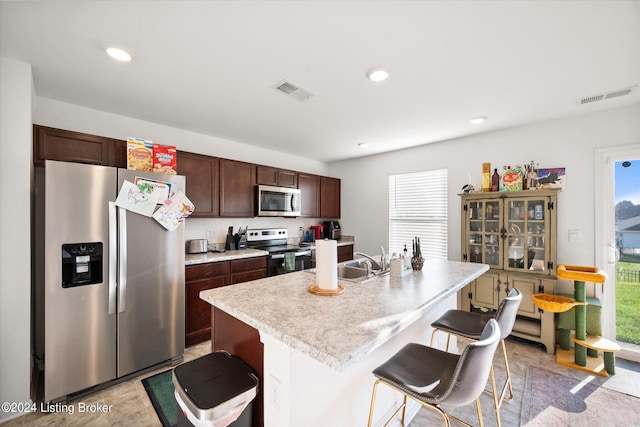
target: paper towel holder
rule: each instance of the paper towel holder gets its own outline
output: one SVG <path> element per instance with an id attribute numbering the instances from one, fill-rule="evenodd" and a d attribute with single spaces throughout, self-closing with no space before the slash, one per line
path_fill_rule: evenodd
<path id="1" fill-rule="evenodd" d="M 319 288 L 316 284 L 309 286 L 308 291 L 313 294 L 315 295 L 326 296 L 331 296 L 338 295 L 343 293 L 345 288 L 341 285 L 339 283 L 336 289 L 327 289 Z"/>

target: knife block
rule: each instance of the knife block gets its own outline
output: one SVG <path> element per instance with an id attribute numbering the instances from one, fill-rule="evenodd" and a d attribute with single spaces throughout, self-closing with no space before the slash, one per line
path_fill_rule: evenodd
<path id="1" fill-rule="evenodd" d="M 237 249 L 235 241 L 235 236 L 231 235 L 227 235 L 226 237 L 225 250 L 235 250 Z"/>

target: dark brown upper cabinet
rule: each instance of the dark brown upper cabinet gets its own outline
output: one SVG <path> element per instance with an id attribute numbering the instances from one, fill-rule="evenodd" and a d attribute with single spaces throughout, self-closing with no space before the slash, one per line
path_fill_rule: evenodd
<path id="1" fill-rule="evenodd" d="M 33 125 L 34 137 L 34 164 L 43 165 L 45 160 L 53 160 L 121 167 L 126 168 L 126 141 L 88 134 L 43 126 Z"/>
<path id="2" fill-rule="evenodd" d="M 256 164 L 224 159 L 220 159 L 220 216 L 225 217 L 236 217 L 249 218 L 255 216 L 254 206 L 256 178 Z"/>
<path id="3" fill-rule="evenodd" d="M 341 214 L 340 197 L 341 182 L 340 179 L 322 176 L 320 179 L 320 217 L 330 219 L 339 219 Z"/>
<path id="4" fill-rule="evenodd" d="M 177 174 L 186 176 L 186 193 L 196 208 L 191 217 L 216 217 L 220 215 L 219 208 L 219 183 L 220 159 L 213 157 L 188 152 L 177 151 Z"/>
<path id="5" fill-rule="evenodd" d="M 259 185 L 267 185 L 291 188 L 298 188 L 298 173 L 294 171 L 275 168 L 261 165 L 257 165 L 256 170 L 257 179 L 256 182 Z"/>
<path id="6" fill-rule="evenodd" d="M 301 217 L 318 218 L 320 217 L 320 176 L 298 172 L 298 187 L 301 191 Z"/>

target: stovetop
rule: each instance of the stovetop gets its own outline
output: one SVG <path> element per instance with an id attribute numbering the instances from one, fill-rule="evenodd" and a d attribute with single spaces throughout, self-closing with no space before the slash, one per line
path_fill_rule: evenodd
<path id="1" fill-rule="evenodd" d="M 294 252 L 298 251 L 302 249 L 300 245 L 286 244 L 276 244 L 278 245 L 256 246 L 252 246 L 252 248 L 257 249 L 265 250 L 272 254 L 275 253 Z"/>

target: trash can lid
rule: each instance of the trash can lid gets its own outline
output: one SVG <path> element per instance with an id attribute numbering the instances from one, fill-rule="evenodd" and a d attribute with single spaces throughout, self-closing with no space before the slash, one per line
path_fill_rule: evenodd
<path id="1" fill-rule="evenodd" d="M 181 395 L 186 396 L 200 409 L 205 410 L 213 408 L 230 400 L 252 389 L 256 388 L 258 383 L 255 371 L 237 356 L 222 352 L 215 352 L 185 363 L 174 368 L 174 377 L 177 383 L 176 388 Z"/>

